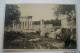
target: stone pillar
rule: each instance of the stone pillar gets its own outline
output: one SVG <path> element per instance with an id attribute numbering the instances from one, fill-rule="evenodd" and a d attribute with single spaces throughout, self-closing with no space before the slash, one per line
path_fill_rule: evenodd
<path id="1" fill-rule="evenodd" d="M 25 31 L 25 20 L 23 23 L 23 28 Z"/>
<path id="2" fill-rule="evenodd" d="M 19 32 L 20 31 L 20 27 L 18 22 L 17 27 L 17 31 Z"/>
<path id="3" fill-rule="evenodd" d="M 44 25 L 44 20 L 41 20 L 40 23 L 40 29 L 41 33 L 40 34 L 41 36 L 45 36 L 45 32 Z"/>
<path id="4" fill-rule="evenodd" d="M 23 29 L 23 22 L 21 22 L 21 32 Z"/>
<path id="5" fill-rule="evenodd" d="M 14 31 L 16 31 L 16 24 L 15 23 L 14 28 L 15 26 Z"/>
<path id="6" fill-rule="evenodd" d="M 24 32 L 26 32 L 26 21 L 24 21 Z"/>
<path id="7" fill-rule="evenodd" d="M 13 32 L 15 28 L 15 24 L 13 20 Z"/>
<path id="8" fill-rule="evenodd" d="M 32 16 L 28 16 L 28 31 L 30 32 L 32 28 Z"/>
<path id="9" fill-rule="evenodd" d="M 22 28 L 24 32 L 24 20 L 22 23 Z"/>
<path id="10" fill-rule="evenodd" d="M 30 20 L 30 29 L 32 29 L 32 17 Z"/>
<path id="11" fill-rule="evenodd" d="M 18 27 L 20 33 L 21 28 L 20 23 L 18 24 L 19 28 Z"/>
<path id="12" fill-rule="evenodd" d="M 16 24 L 16 33 L 18 30 L 18 24 Z"/>
<path id="13" fill-rule="evenodd" d="M 26 17 L 26 31 L 28 28 L 28 19 Z"/>

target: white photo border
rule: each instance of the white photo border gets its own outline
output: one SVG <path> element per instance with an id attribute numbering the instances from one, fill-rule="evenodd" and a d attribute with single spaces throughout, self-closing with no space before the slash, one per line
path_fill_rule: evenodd
<path id="1" fill-rule="evenodd" d="M 3 52 L 4 50 L 3 50 L 3 39 L 5 38 L 3 36 L 4 36 L 4 20 L 5 20 L 5 6 L 6 4 L 24 4 L 24 3 L 50 3 L 50 4 L 74 4 L 76 6 L 76 20 L 78 21 L 76 23 L 77 25 L 76 25 L 77 26 L 76 29 L 77 29 L 77 49 L 78 49 L 78 51 L 80 51 L 80 44 L 79 43 L 80 43 L 80 39 L 79 38 L 80 36 L 79 32 L 80 32 L 80 23 L 79 22 L 80 21 L 80 18 L 79 17 L 80 17 L 80 12 L 79 11 L 80 11 L 80 8 L 79 7 L 80 7 L 80 4 L 79 3 L 80 3 L 80 0 L 2 0 L 2 1 L 0 1 L 0 42 L 1 44 L 0 44 L 0 52 Z M 66 51 L 77 51 L 73 49 L 68 49 L 68 50 L 67 49 L 62 49 L 57 51 L 57 49 L 56 50 L 49 50 L 49 51 L 47 51 L 45 50 L 43 51 L 41 50 L 44 53 L 45 51 L 46 53 L 50 53 L 51 52 L 53 53 L 53 52 L 60 53 L 61 52 L 61 53 Z M 11 51 L 10 53 L 12 52 L 15 52 L 15 51 L 18 52 L 19 50 L 10 50 Z M 26 50 L 25 53 L 28 51 L 28 52 L 32 52 L 33 53 L 33 50 L 31 51 L 31 50 Z M 20 50 L 20 52 L 22 52 L 22 53 L 24 52 L 24 50 Z M 34 51 L 36 53 L 41 51 L 37 51 L 37 50 Z M 7 50 L 6 50 L 7 51 Z M 23 52 L 22 51 L 23 51 Z"/>

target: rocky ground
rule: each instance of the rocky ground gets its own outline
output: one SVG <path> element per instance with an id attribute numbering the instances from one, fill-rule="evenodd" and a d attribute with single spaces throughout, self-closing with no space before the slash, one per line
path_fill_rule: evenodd
<path id="1" fill-rule="evenodd" d="M 12 32 L 10 33 L 6 32 L 8 33 L 4 33 L 6 34 L 4 40 L 4 48 L 7 49 L 64 49 L 65 48 L 64 44 L 65 45 L 64 41 L 56 39 L 46 37 L 42 36 L 38 35 L 40 34 L 34 33 L 29 33 L 31 34 L 27 33 L 24 33 L 26 34 Z"/>

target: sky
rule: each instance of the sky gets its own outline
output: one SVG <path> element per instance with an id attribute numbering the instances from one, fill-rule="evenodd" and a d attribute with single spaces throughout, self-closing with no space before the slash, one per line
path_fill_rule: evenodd
<path id="1" fill-rule="evenodd" d="M 56 10 L 57 7 L 58 9 L 59 5 L 49 4 L 18 4 L 20 12 L 21 12 L 21 16 L 24 16 L 22 17 L 27 16 L 32 16 L 32 20 L 34 21 L 39 20 L 43 20 L 41 19 L 48 20 L 55 19 L 56 17 L 54 13 Z"/>

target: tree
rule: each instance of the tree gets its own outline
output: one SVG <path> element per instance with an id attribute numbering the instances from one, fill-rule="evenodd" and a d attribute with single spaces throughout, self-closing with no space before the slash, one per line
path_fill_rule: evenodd
<path id="1" fill-rule="evenodd" d="M 65 14 L 67 10 L 68 14 L 69 13 L 73 10 L 75 11 L 75 5 L 60 5 L 57 10 L 59 13 Z"/>
<path id="2" fill-rule="evenodd" d="M 5 19 L 5 26 L 11 25 L 13 20 L 16 20 L 18 22 L 20 20 L 18 20 L 20 16 L 20 14 L 19 7 L 17 5 L 9 4 L 11 5 L 7 4 L 6 6 Z"/>

